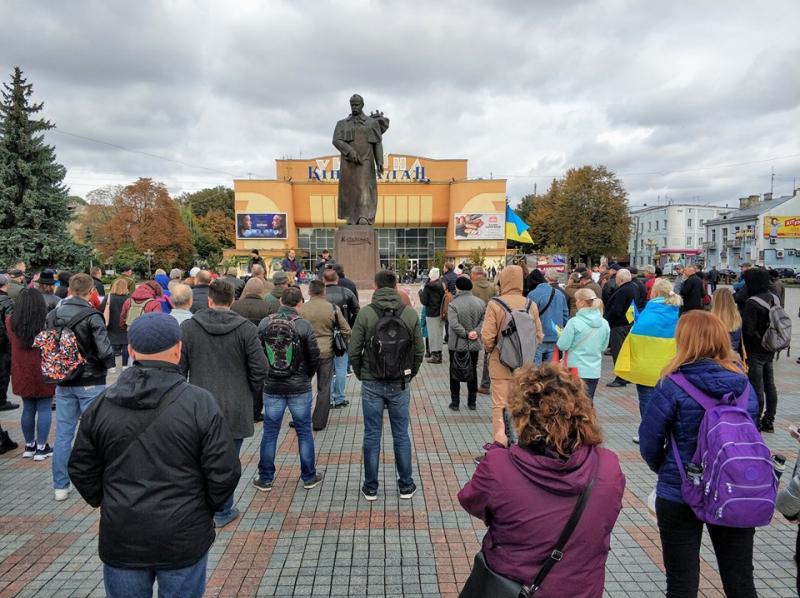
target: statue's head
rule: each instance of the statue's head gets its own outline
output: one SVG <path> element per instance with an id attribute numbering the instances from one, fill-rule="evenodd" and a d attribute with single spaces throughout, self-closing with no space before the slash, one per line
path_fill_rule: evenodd
<path id="1" fill-rule="evenodd" d="M 363 98 L 359 94 L 355 94 L 350 98 L 351 112 L 354 116 L 355 115 L 362 113 L 364 104 Z"/>

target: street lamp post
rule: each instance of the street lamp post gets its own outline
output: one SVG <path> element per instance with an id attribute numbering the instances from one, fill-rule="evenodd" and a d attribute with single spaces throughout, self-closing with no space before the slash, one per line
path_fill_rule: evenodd
<path id="1" fill-rule="evenodd" d="M 147 258 L 148 264 L 148 279 L 151 278 L 151 273 L 152 259 L 154 255 L 154 252 L 150 249 L 146 250 L 143 255 Z"/>

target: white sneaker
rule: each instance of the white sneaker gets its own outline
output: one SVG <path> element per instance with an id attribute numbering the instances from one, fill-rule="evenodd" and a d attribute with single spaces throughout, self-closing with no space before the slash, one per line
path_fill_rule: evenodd
<path id="1" fill-rule="evenodd" d="M 32 445 L 25 445 L 25 447 L 24 451 L 22 455 L 23 458 L 33 458 L 36 453 L 37 448 L 35 443 Z"/>
<path id="2" fill-rule="evenodd" d="M 110 368 L 107 370 L 107 374 L 113 374 L 117 373 L 117 366 Z"/>
<path id="3" fill-rule="evenodd" d="M 55 489 L 55 501 L 63 501 L 67 500 L 70 492 L 70 487 L 63 489 Z"/>
<path id="4" fill-rule="evenodd" d="M 638 445 L 639 443 L 639 436 L 637 435 L 632 437 L 632 441 L 633 443 Z"/>

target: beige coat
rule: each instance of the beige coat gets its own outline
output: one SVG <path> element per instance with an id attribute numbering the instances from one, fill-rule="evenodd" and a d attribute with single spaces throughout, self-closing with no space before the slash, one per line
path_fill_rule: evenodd
<path id="1" fill-rule="evenodd" d="M 312 296 L 307 302 L 303 303 L 299 310 L 300 316 L 310 322 L 316 336 L 321 359 L 328 359 L 333 357 L 334 310 L 338 318 L 339 327 L 347 336 L 350 332 L 350 326 L 338 307 L 328 301 L 323 297 Z"/>
<path id="2" fill-rule="evenodd" d="M 499 334 L 505 319 L 506 313 L 502 306 L 495 301 L 489 301 L 487 308 L 481 333 L 481 337 L 485 350 L 490 355 L 489 362 L 489 373 L 491 379 L 510 379 L 513 375 L 512 371 L 499 362 L 499 353 L 495 350 Z M 512 309 L 524 308 L 528 299 L 522 295 L 523 285 L 523 275 L 521 267 L 515 265 L 505 266 L 498 276 L 500 291 L 500 298 Z M 534 320 L 537 344 L 541 342 L 544 335 L 536 303 L 532 302 L 530 313 Z"/>

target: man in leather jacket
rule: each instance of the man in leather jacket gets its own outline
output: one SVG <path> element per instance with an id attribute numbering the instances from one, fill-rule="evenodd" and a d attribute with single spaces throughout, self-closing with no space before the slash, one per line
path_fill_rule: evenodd
<path id="1" fill-rule="evenodd" d="M 70 328 L 76 337 L 79 349 L 85 361 L 79 374 L 70 380 L 59 383 L 56 388 L 56 436 L 53 455 L 53 478 L 56 501 L 66 500 L 70 491 L 70 481 L 66 471 L 76 427 L 81 416 L 97 396 L 106 389 L 106 371 L 115 365 L 114 351 L 109 340 L 103 316 L 90 305 L 89 298 L 94 288 L 93 279 L 87 274 L 80 273 L 72 276 L 69 283 L 70 296 L 63 301 L 60 306 L 49 312 L 46 322 L 47 329 L 63 326 L 78 316 L 84 316 Z"/>

